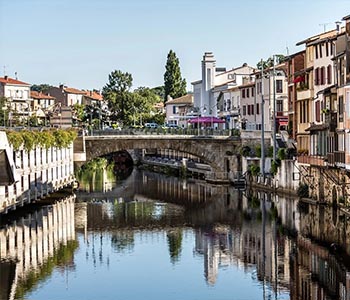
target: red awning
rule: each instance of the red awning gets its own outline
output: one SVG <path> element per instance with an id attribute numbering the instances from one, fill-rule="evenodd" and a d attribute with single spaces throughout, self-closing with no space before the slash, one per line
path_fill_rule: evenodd
<path id="1" fill-rule="evenodd" d="M 189 120 L 188 123 L 205 123 L 209 124 L 214 123 L 225 123 L 225 121 L 216 117 L 212 117 L 208 116 L 209 117 L 196 117 Z"/>
<path id="2" fill-rule="evenodd" d="M 279 121 L 279 125 L 282 126 L 287 126 L 288 125 L 288 121 Z"/>
<path id="3" fill-rule="evenodd" d="M 305 80 L 304 76 L 297 76 L 293 81 L 293 83 L 304 82 Z"/>

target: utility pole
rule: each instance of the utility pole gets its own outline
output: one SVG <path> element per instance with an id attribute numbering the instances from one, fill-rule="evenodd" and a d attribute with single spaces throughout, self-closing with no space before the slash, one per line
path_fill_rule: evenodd
<path id="1" fill-rule="evenodd" d="M 264 70 L 263 61 L 261 58 L 261 112 L 262 110 L 261 119 L 261 163 L 261 173 L 262 175 L 264 183 L 265 181 L 265 160 L 264 133 L 264 97 L 263 93 L 264 93 L 263 79 L 264 75 L 263 72 Z"/>

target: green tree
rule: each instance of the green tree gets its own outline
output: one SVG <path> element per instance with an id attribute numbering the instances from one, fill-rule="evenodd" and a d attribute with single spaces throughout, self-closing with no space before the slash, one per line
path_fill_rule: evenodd
<path id="1" fill-rule="evenodd" d="M 34 91 L 46 93 L 52 86 L 48 84 L 35 84 L 31 86 L 31 90 Z"/>
<path id="2" fill-rule="evenodd" d="M 257 67 L 260 71 L 263 64 L 263 68 L 266 69 L 272 67 L 273 67 L 273 57 L 269 57 L 267 60 L 263 60 L 258 62 L 257 65 Z M 275 63 L 278 64 L 282 63 L 285 59 L 285 56 L 281 54 L 277 54 L 279 55 L 275 55 Z"/>
<path id="3" fill-rule="evenodd" d="M 127 113 L 126 111 L 128 99 L 129 101 L 131 97 L 130 88 L 131 88 L 133 79 L 131 74 L 127 72 L 123 73 L 123 72 L 119 70 L 115 70 L 109 74 L 109 79 L 108 83 L 104 86 L 102 90 L 102 94 L 104 98 L 108 102 L 108 106 L 112 113 L 112 119 L 119 120 L 123 122 L 127 121 L 126 118 Z"/>
<path id="4" fill-rule="evenodd" d="M 165 65 L 166 70 L 164 76 L 164 101 L 168 101 L 167 100 L 168 95 L 173 98 L 177 98 L 182 96 L 186 94 L 186 80 L 182 78 L 180 68 L 179 61 L 174 51 L 170 50 L 167 57 L 166 67 Z"/>

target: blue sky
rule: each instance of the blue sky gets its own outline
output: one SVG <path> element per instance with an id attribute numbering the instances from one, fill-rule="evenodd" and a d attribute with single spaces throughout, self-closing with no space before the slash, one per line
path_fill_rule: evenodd
<path id="1" fill-rule="evenodd" d="M 152 87 L 162 85 L 167 54 L 170 49 L 174 50 L 179 58 L 182 75 L 186 78 L 189 91 L 192 82 L 201 78 L 201 62 L 204 52 L 212 51 L 216 57 L 217 65 L 228 68 L 237 67 L 245 62 L 253 66 L 262 58 L 266 58 L 275 53 L 287 54 L 287 46 L 290 54 L 302 50 L 304 47 L 295 47 L 296 43 L 312 35 L 335 28 L 335 22 L 350 14 L 350 0 L 247 0 L 243 1 L 227 0 L 178 1 L 154 0 L 0 0 L 0 75 L 4 76 L 4 65 L 7 73 L 12 78 L 16 71 L 19 79 L 33 84 L 46 83 L 56 85 L 63 83 L 69 86 L 82 89 L 101 89 L 106 83 L 110 72 L 116 69 L 131 73 L 133 77 L 133 88 L 144 86 Z"/>

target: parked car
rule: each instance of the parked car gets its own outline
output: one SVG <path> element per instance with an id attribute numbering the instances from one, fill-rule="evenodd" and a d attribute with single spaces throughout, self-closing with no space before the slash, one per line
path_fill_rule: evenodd
<path id="1" fill-rule="evenodd" d="M 158 128 L 158 124 L 156 123 L 145 123 L 145 128 L 152 128 L 153 129 Z"/>
<path id="2" fill-rule="evenodd" d="M 165 128 L 172 128 L 176 129 L 180 127 L 176 124 L 167 124 L 166 123 Z"/>

